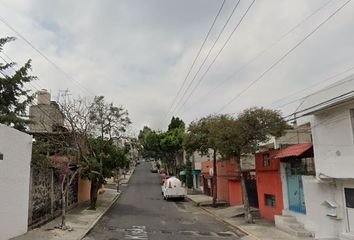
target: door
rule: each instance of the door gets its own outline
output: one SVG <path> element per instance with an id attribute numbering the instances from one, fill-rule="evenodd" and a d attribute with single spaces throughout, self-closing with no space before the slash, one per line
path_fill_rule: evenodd
<path id="1" fill-rule="evenodd" d="M 259 206 L 258 202 L 258 198 L 257 187 L 256 180 L 255 178 L 251 178 L 251 176 L 246 179 L 245 180 L 246 190 L 248 195 L 249 201 L 250 206 L 253 207 L 258 208 Z"/>
<path id="2" fill-rule="evenodd" d="M 348 227 L 350 232 L 354 232 L 354 188 L 344 188 L 345 197 L 346 207 L 347 216 L 348 222 Z"/>
<path id="3" fill-rule="evenodd" d="M 286 171 L 287 178 L 288 198 L 289 206 L 289 210 L 300 213 L 306 214 L 306 210 L 304 196 L 303 188 L 302 175 L 292 174 L 291 169 L 287 167 L 287 173 Z"/>

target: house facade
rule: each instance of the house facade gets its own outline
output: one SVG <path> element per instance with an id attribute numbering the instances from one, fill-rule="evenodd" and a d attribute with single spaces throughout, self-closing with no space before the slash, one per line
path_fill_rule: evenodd
<path id="1" fill-rule="evenodd" d="M 294 202 L 288 215 L 292 215 L 292 211 L 296 212 L 304 210 L 303 194 L 298 196 L 299 191 L 303 193 L 301 186 L 302 177 L 303 172 L 296 171 L 296 167 L 302 166 L 302 157 L 307 156 L 308 151 L 312 151 L 312 140 L 309 123 L 286 131 L 286 133 L 281 137 L 271 139 L 268 143 L 262 144 L 258 153 L 256 153 L 256 168 L 257 190 L 260 215 L 265 218 L 274 222 L 276 215 L 282 215 L 284 210 L 289 210 L 289 202 Z M 307 161 L 313 162 L 313 158 Z M 299 175 L 290 174 L 295 172 Z"/>
<path id="2" fill-rule="evenodd" d="M 283 196 L 281 176 L 281 170 L 280 159 L 275 158 L 279 151 L 280 150 L 269 149 L 271 150 L 265 150 L 256 154 L 256 173 L 257 189 L 259 204 L 259 209 L 260 215 L 264 218 L 269 220 L 274 221 L 274 215 L 282 215 L 283 205 Z"/>
<path id="3" fill-rule="evenodd" d="M 353 159 L 354 153 L 354 76 L 351 76 L 339 82 L 309 96 L 304 100 L 296 114 L 297 117 L 309 117 L 313 137 L 314 157 L 316 172 L 314 177 L 306 176 L 302 177 L 306 207 L 306 214 L 298 215 L 297 219 L 303 223 L 306 228 L 314 232 L 317 239 L 333 237 L 344 239 L 354 239 L 354 163 Z"/>
<path id="4" fill-rule="evenodd" d="M 27 231 L 27 224 L 29 204 L 30 171 L 30 167 L 32 150 L 32 137 L 29 135 L 16 130 L 4 125 L 0 124 L 0 190 L 1 194 L 0 203 L 0 240 L 4 240 L 23 234 Z"/>

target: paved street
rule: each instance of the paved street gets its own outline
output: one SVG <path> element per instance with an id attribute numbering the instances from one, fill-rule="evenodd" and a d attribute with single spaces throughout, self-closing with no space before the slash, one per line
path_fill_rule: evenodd
<path id="1" fill-rule="evenodd" d="M 101 220 L 84 240 L 101 239 L 109 240 L 120 239 L 149 239 L 153 240 L 166 239 L 170 240 L 177 239 L 223 239 L 228 240 L 235 239 L 239 239 L 239 235 L 201 210 L 195 207 L 189 202 L 184 202 L 164 201 L 162 197 L 159 183 L 160 179 L 159 174 L 149 172 L 149 163 L 142 162 L 136 169 L 135 173 L 132 177 L 129 184 L 118 201 L 112 208 Z"/>

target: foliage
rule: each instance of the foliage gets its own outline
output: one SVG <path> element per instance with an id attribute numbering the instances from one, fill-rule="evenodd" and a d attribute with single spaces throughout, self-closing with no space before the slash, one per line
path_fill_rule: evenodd
<path id="1" fill-rule="evenodd" d="M 25 125 L 30 122 L 22 117 L 26 114 L 26 110 L 27 106 L 31 103 L 34 97 L 30 90 L 25 89 L 24 85 L 36 79 L 36 77 L 28 75 L 31 68 L 31 60 L 28 60 L 26 63 L 12 74 L 9 74 L 13 69 L 16 64 L 12 62 L 4 64 L 0 63 L 0 123 L 8 125 L 13 127 L 24 132 Z M 5 38 L 0 38 L 0 51 L 1 53 L 5 44 L 14 40 L 14 38 L 9 37 Z"/>
<path id="2" fill-rule="evenodd" d="M 191 123 L 188 128 L 187 133 L 184 138 L 183 145 L 188 154 L 191 154 L 196 151 L 203 155 L 209 155 L 209 150 L 211 149 L 217 152 L 219 147 L 218 142 L 220 134 L 224 127 L 224 123 L 229 117 L 226 115 L 211 115 L 198 120 Z"/>
<path id="3" fill-rule="evenodd" d="M 114 106 L 113 103 L 106 103 L 104 97 L 105 96 L 96 96 L 90 108 L 90 119 L 94 125 L 94 129 L 99 133 L 102 138 L 106 135 L 109 139 L 116 138 L 120 138 L 122 133 L 126 132 L 126 128 L 131 124 L 131 121 L 126 110 L 121 106 Z"/>
<path id="4" fill-rule="evenodd" d="M 189 188 L 193 188 L 193 182 L 192 167 L 192 163 L 188 157 L 187 159 L 185 169 L 186 185 Z"/>
<path id="5" fill-rule="evenodd" d="M 168 130 L 177 129 L 185 129 L 185 124 L 182 119 L 173 116 L 169 125 L 168 126 Z"/>
<path id="6" fill-rule="evenodd" d="M 51 165 L 49 161 L 49 157 L 50 153 L 54 150 L 53 147 L 53 145 L 49 142 L 42 139 L 37 139 L 39 140 L 34 141 L 32 145 L 32 159 L 31 163 L 33 166 L 42 167 L 51 167 Z"/>
<path id="7" fill-rule="evenodd" d="M 235 118 L 227 117 L 223 122 L 223 127 L 219 131 L 219 135 L 217 144 L 221 154 L 225 157 L 246 155 L 255 153 L 260 143 L 268 141 L 272 136 L 277 137 L 281 136 L 288 127 L 288 126 L 281 116 L 280 112 L 262 108 L 251 108 L 244 111 Z"/>
<path id="8" fill-rule="evenodd" d="M 106 140 L 99 137 L 89 139 L 89 144 L 91 151 L 92 155 L 88 156 L 85 161 L 82 162 L 82 167 L 81 176 L 90 180 L 98 180 L 112 177 L 113 171 L 121 168 L 125 168 L 129 162 L 125 154 L 124 149 L 121 149 L 115 145 L 113 143 L 111 140 Z"/>
<path id="9" fill-rule="evenodd" d="M 159 134 L 154 131 L 148 127 L 146 125 L 140 132 L 138 138 L 139 141 L 142 147 L 142 154 L 144 158 L 151 158 L 158 159 L 161 157 L 160 138 Z"/>

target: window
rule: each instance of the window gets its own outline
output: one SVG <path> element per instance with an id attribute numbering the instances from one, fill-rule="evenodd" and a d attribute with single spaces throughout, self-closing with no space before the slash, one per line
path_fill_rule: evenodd
<path id="1" fill-rule="evenodd" d="M 291 175 L 315 175 L 315 168 L 314 159 L 312 158 L 303 158 L 299 159 L 292 159 L 290 162 L 291 169 L 290 170 Z"/>
<path id="2" fill-rule="evenodd" d="M 0 160 L 3 160 L 4 156 L 0 151 Z"/>
<path id="3" fill-rule="evenodd" d="M 275 208 L 276 204 L 275 197 L 275 195 L 267 194 L 265 194 L 265 205 L 271 207 Z"/>
<path id="4" fill-rule="evenodd" d="M 263 154 L 263 166 L 270 166 L 270 161 L 269 154 Z"/>
<path id="5" fill-rule="evenodd" d="M 354 189 L 352 188 L 346 188 L 344 189 L 345 195 L 346 207 L 349 208 L 354 208 Z"/>

